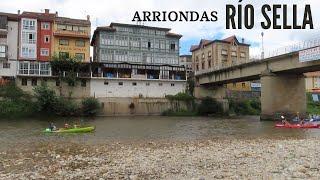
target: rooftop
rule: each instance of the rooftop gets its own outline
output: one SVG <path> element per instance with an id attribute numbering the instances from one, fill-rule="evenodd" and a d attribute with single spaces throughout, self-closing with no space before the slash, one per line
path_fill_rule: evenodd
<path id="1" fill-rule="evenodd" d="M 243 46 L 250 46 L 250 44 L 242 43 L 239 42 L 235 35 L 234 35 L 232 36 L 231 36 L 227 38 L 220 40 L 211 40 L 201 39 L 198 45 L 192 45 L 190 48 L 190 52 L 192 52 L 201 48 L 201 47 L 209 45 L 215 43 L 225 43 L 230 44 L 234 42 L 238 45 Z"/>

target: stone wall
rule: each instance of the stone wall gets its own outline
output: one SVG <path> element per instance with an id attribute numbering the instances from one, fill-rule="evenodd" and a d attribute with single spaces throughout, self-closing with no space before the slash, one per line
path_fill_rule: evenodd
<path id="1" fill-rule="evenodd" d="M 163 98 L 98 98 L 102 105 L 102 110 L 100 114 L 100 115 L 105 116 L 117 116 L 121 115 L 125 116 L 130 115 L 159 115 L 166 110 L 171 109 L 186 109 L 187 107 L 185 103 L 186 102 L 176 102 L 178 101 L 171 102 L 167 99 Z"/>

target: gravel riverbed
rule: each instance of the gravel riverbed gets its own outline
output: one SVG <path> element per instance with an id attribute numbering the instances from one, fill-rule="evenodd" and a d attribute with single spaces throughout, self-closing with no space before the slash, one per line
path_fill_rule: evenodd
<path id="1" fill-rule="evenodd" d="M 302 179 L 320 179 L 320 146 L 319 139 L 315 138 L 309 139 L 248 139 L 200 140 L 177 142 L 164 142 L 160 141 L 138 142 L 110 142 L 97 145 L 83 145 L 75 143 L 58 143 L 54 142 L 46 143 L 36 143 L 24 148 L 13 148 L 6 151 L 0 152 L 0 179 L 289 179 L 293 178 Z"/>

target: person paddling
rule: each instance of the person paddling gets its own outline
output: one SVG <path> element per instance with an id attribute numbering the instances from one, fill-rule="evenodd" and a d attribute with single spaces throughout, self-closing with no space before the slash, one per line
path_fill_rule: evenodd
<path id="1" fill-rule="evenodd" d="M 286 119 L 284 116 L 281 116 L 281 120 L 284 125 L 291 125 Z"/>

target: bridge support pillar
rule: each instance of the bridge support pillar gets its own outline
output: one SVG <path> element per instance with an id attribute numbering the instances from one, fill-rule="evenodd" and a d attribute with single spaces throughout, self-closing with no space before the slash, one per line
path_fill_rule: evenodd
<path id="1" fill-rule="evenodd" d="M 305 79 L 303 75 L 276 75 L 272 73 L 263 73 L 261 77 L 261 86 L 262 84 L 261 91 L 261 113 L 260 120 L 274 120 L 276 114 L 295 115 L 298 111 L 301 117 L 306 116 L 306 96 Z"/>
<path id="2" fill-rule="evenodd" d="M 194 96 L 197 98 L 202 99 L 200 98 L 210 97 L 214 99 L 215 99 L 222 104 L 223 108 L 224 111 L 227 112 L 229 111 L 229 103 L 227 99 L 226 98 L 226 87 L 222 85 L 221 86 L 217 86 L 209 87 L 203 86 L 199 85 L 201 86 L 196 86 L 194 90 Z"/>

